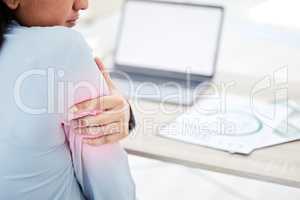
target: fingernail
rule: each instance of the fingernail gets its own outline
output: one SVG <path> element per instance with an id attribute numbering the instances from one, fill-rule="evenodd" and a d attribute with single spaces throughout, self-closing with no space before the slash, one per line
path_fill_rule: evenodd
<path id="1" fill-rule="evenodd" d="M 73 114 L 79 111 L 77 107 L 75 106 L 74 106 L 70 108 L 70 112 Z"/>
<path id="2" fill-rule="evenodd" d="M 70 121 L 71 120 L 75 120 L 80 118 L 85 117 L 91 114 L 90 113 L 89 111 L 80 111 L 82 112 L 77 111 L 76 113 L 70 113 L 69 116 Z"/>

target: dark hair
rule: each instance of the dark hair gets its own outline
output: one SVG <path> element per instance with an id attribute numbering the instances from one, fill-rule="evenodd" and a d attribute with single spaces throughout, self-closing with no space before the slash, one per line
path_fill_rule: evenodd
<path id="1" fill-rule="evenodd" d="M 8 31 L 8 27 L 10 24 L 12 20 L 13 16 L 11 12 L 8 8 L 4 3 L 2 0 L 0 0 L 0 50 L 4 42 L 5 38 L 4 39 L 4 34 Z"/>

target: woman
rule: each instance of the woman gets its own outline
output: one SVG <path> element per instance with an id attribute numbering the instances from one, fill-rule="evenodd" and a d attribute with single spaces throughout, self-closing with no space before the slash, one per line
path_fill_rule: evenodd
<path id="1" fill-rule="evenodd" d="M 0 117 L 1 121 L 0 148 L 0 199 L 37 199 L 80 200 L 84 199 L 107 200 L 135 200 L 135 188 L 130 173 L 126 154 L 117 143 L 121 139 L 127 136 L 130 128 L 132 128 L 133 120 L 127 101 L 117 92 L 99 59 L 94 60 L 90 49 L 81 35 L 69 28 L 74 26 L 79 16 L 79 11 L 87 9 L 89 0 L 0 0 L 0 89 L 4 95 L 0 100 Z M 101 75 L 96 67 L 102 71 Z"/>

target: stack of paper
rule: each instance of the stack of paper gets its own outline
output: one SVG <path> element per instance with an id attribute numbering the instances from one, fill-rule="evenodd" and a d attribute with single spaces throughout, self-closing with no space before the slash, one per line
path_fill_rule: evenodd
<path id="1" fill-rule="evenodd" d="M 172 123 L 166 126 L 161 129 L 159 135 L 165 137 L 169 138 L 222 150 L 234 153 L 249 154 L 257 149 L 284 143 L 300 139 L 300 114 L 295 108 L 290 106 L 289 102 L 269 103 L 269 104 L 235 96 L 229 96 L 227 100 L 211 99 L 202 100 L 184 114 L 179 117 Z"/>

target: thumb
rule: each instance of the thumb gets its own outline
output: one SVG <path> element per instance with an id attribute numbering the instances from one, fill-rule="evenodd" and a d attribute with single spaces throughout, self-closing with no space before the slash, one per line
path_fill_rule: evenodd
<path id="1" fill-rule="evenodd" d="M 111 92 L 115 90 L 116 88 L 110 76 L 108 71 L 106 69 L 104 65 L 101 60 L 97 57 L 96 56 L 95 61 L 96 63 L 106 82 L 110 91 Z"/>

